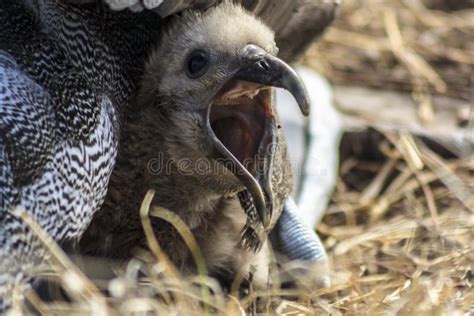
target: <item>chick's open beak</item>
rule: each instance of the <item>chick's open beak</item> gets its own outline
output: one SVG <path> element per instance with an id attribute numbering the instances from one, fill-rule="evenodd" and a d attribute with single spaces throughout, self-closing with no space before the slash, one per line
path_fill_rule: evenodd
<path id="1" fill-rule="evenodd" d="M 246 204 L 253 204 L 260 222 L 265 229 L 270 222 L 273 206 L 273 196 L 271 184 L 273 165 L 278 140 L 277 133 L 277 125 L 274 111 L 272 87 L 280 87 L 289 91 L 295 98 L 303 115 L 309 115 L 309 101 L 306 90 L 301 80 L 293 69 L 283 61 L 255 45 L 248 45 L 241 51 L 240 60 L 240 67 L 232 78 L 226 83 L 215 97 L 208 111 L 207 127 L 209 136 L 214 148 L 215 158 L 224 159 L 231 163 L 226 165 L 241 182 L 250 196 Z"/>

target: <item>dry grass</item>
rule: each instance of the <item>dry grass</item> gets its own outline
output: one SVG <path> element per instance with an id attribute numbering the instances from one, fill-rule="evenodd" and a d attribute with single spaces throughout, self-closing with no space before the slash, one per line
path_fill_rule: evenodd
<path id="1" fill-rule="evenodd" d="M 189 315 L 215 314 L 236 315 L 259 313 L 290 315 L 334 314 L 363 315 L 385 314 L 462 315 L 474 312 L 474 179 L 474 155 L 469 155 L 461 161 L 425 145 L 420 139 L 402 131 L 395 133 L 370 131 L 369 137 L 376 135 L 377 141 L 361 141 L 359 150 L 349 150 L 341 162 L 340 177 L 327 214 L 317 229 L 323 239 L 332 264 L 332 287 L 320 290 L 302 285 L 295 289 L 282 290 L 275 286 L 268 291 L 260 292 L 251 289 L 242 297 L 236 281 L 230 293 L 223 293 L 215 281 L 205 276 L 205 266 L 201 265 L 202 275 L 184 279 L 162 252 L 149 227 L 148 216 L 160 216 L 176 224 L 199 264 L 203 261 L 192 236 L 180 222 L 164 210 L 148 210 L 149 196 L 145 199 L 141 212 L 151 251 L 137 251 L 137 258 L 117 270 L 119 276 L 110 282 L 92 282 L 73 266 L 70 261 L 23 212 L 23 218 L 39 234 L 51 254 L 49 274 L 55 275 L 73 301 L 45 305 L 31 290 L 28 295 L 30 302 L 43 314 L 72 315 L 88 313 L 150 315 L 155 313 Z M 323 71 L 336 83 L 347 83 L 409 91 L 419 100 L 421 115 L 429 119 L 431 94 L 444 94 L 467 100 L 472 98 L 474 12 L 467 10 L 451 13 L 428 10 L 417 1 L 374 1 L 346 0 L 341 17 L 320 43 L 310 50 L 306 57 L 306 63 Z M 27 307 L 17 304 L 14 312 L 21 313 Z M 352 143 L 352 138 L 346 137 L 344 143 Z M 106 296 L 99 289 L 108 291 Z"/>
<path id="2" fill-rule="evenodd" d="M 474 294 L 472 288 L 474 260 L 474 205 L 473 182 L 474 162 L 473 156 L 465 160 L 445 160 L 407 134 L 396 135 L 385 134 L 375 150 L 382 158 L 377 160 L 354 157 L 345 160 L 341 167 L 341 179 L 333 197 L 333 202 L 323 222 L 317 229 L 324 238 L 336 272 L 333 281 L 344 289 L 338 293 L 338 299 L 332 302 L 332 307 L 350 314 L 369 314 L 386 312 L 403 315 L 418 313 L 453 315 L 473 308 Z"/>
<path id="3" fill-rule="evenodd" d="M 205 314 L 240 315 L 260 312 L 285 315 L 304 314 L 374 314 L 385 313 L 405 315 L 417 313 L 443 315 L 459 315 L 472 311 L 474 299 L 473 283 L 474 251 L 473 245 L 474 235 L 474 156 L 466 160 L 445 160 L 408 134 L 384 134 L 375 149 L 382 158 L 370 161 L 355 155 L 345 160 L 341 167 L 341 177 L 328 212 L 318 229 L 325 242 L 333 267 L 331 288 L 318 290 L 304 285 L 287 291 L 277 287 L 261 292 L 251 290 L 244 296 L 235 287 L 230 294 L 224 294 L 216 282 L 202 274 L 193 278 L 183 278 L 161 251 L 152 233 L 147 234 L 152 252 L 143 251 L 125 267 L 117 270 L 119 277 L 108 283 L 93 285 L 23 212 L 23 218 L 38 234 L 50 251 L 52 271 L 72 299 L 72 303 L 43 304 L 31 291 L 28 296 L 38 310 L 45 314 L 70 315 L 94 313 L 105 314 L 144 314 L 151 312 L 170 314 L 198 315 Z M 191 234 L 169 214 L 162 210 L 152 210 L 151 213 L 174 222 L 195 253 L 196 261 L 203 263 Z M 142 209 L 145 232 L 150 230 L 147 224 L 150 195 L 145 198 Z M 98 291 L 96 286 L 109 291 L 107 298 Z"/>

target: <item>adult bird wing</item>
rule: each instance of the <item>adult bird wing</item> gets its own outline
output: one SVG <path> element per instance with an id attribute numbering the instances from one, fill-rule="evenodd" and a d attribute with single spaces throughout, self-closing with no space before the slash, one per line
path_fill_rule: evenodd
<path id="1" fill-rule="evenodd" d="M 30 183 L 41 171 L 47 160 L 51 158 L 51 152 L 53 144 L 55 117 L 46 95 L 40 86 L 22 73 L 12 56 L 0 50 L 0 165 L 1 181 L 7 182 L 0 184 L 0 212 L 12 203 L 14 192 L 13 185 L 24 185 Z"/>

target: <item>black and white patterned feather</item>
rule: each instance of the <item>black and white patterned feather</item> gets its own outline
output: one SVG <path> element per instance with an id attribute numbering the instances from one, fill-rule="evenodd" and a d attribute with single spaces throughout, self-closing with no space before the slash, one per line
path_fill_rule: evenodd
<path id="1" fill-rule="evenodd" d="M 159 25 L 159 19 L 150 13 L 135 15 L 112 12 L 98 3 L 79 7 L 53 0 L 35 1 L 27 4 L 17 0 L 2 0 L 0 7 L 0 93 L 0 311 L 6 308 L 13 287 L 26 281 L 26 272 L 43 257 L 42 249 L 24 224 L 12 214 L 13 208 L 22 207 L 58 242 L 79 237 L 88 225 L 94 213 L 102 204 L 117 151 L 121 110 L 133 96 L 140 73 L 144 53 L 151 40 L 153 29 Z"/>

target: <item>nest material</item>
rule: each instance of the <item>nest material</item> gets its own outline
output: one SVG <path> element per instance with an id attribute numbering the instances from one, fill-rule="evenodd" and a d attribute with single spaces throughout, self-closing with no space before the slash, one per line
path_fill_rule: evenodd
<path id="1" fill-rule="evenodd" d="M 474 236 L 474 183 L 473 179 L 474 165 L 473 156 L 463 160 L 445 159 L 430 149 L 422 142 L 405 133 L 393 134 L 370 131 L 356 137 L 371 137 L 372 152 L 368 149 L 353 148 L 341 165 L 341 179 L 334 194 L 332 204 L 323 222 L 318 228 L 321 235 L 325 236 L 325 244 L 332 258 L 335 271 L 334 285 L 339 284 L 338 299 L 332 302 L 332 307 L 350 314 L 370 314 L 384 312 L 403 315 L 419 313 L 431 313 L 443 315 L 452 315 L 456 312 L 468 311 L 474 298 L 472 289 L 474 254 L 472 243 Z M 351 141 L 351 137 L 346 137 L 343 142 Z"/>

